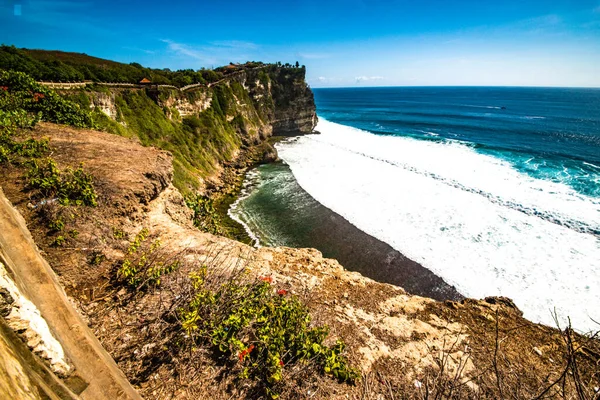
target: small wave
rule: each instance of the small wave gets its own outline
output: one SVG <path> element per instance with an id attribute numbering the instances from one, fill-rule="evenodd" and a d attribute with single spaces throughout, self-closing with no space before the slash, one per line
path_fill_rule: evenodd
<path id="1" fill-rule="evenodd" d="M 465 104 L 461 104 L 458 106 L 467 107 L 477 108 L 494 109 L 501 109 L 503 108 L 499 106 L 483 105 L 473 105 Z"/>
<path id="2" fill-rule="evenodd" d="M 417 130 L 417 131 L 422 133 L 428 136 L 434 137 L 438 137 L 441 136 L 437 133 L 429 131 L 421 130 Z"/>
<path id="3" fill-rule="evenodd" d="M 525 116 L 521 117 L 522 119 L 533 120 L 542 119 L 546 119 L 546 117 L 540 116 Z"/>
<path id="4" fill-rule="evenodd" d="M 582 163 L 586 165 L 600 170 L 600 166 L 590 163 L 586 162 L 584 162 Z"/>
<path id="5" fill-rule="evenodd" d="M 241 217 L 241 203 L 251 195 L 255 187 L 258 186 L 259 172 L 255 169 L 249 171 L 244 179 L 242 189 L 238 197 L 234 203 L 233 202 L 227 211 L 228 216 L 243 226 L 245 231 L 254 243 L 254 247 L 259 248 L 261 247 L 260 238 L 254 233 L 246 222 Z"/>

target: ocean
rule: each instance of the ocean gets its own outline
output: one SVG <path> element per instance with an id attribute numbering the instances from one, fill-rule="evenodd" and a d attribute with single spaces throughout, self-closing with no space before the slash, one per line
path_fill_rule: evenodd
<path id="1" fill-rule="evenodd" d="M 556 88 L 408 88 L 314 89 L 320 133 L 285 140 L 276 145 L 283 164 L 264 165 L 248 173 L 243 193 L 229 213 L 245 225 L 260 245 L 314 246 L 328 256 L 335 256 L 336 248 L 344 248 L 346 256 L 363 252 L 360 243 L 345 244 L 344 232 L 333 235 L 315 229 L 317 225 L 328 226 L 329 218 L 319 207 L 324 207 L 363 232 L 378 239 L 435 274 L 465 297 L 508 296 L 533 321 L 554 326 L 553 312 L 563 324 L 569 316 L 575 328 L 583 331 L 600 328 L 600 90 Z M 324 238 L 329 238 L 326 247 L 318 248 Z"/>

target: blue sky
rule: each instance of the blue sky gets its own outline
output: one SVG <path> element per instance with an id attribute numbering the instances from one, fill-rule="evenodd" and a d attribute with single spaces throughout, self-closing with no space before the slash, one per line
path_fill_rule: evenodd
<path id="1" fill-rule="evenodd" d="M 432 85 L 600 86 L 600 1 L 547 0 L 543 1 L 511 0 L 492 1 L 480 0 L 356 0 L 334 1 L 323 0 L 185 1 L 96 1 L 0 0 L 0 42 L 21 47 L 74 51 L 124 62 L 137 62 L 151 67 L 175 69 L 209 67 L 250 60 L 293 62 L 298 61 L 307 66 L 307 78 L 312 87 L 359 86 Z"/>

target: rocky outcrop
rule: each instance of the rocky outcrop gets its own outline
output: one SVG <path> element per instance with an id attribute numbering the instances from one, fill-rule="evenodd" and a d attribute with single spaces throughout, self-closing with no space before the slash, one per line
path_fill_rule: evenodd
<path id="1" fill-rule="evenodd" d="M 91 96 L 91 107 L 99 110 L 105 114 L 112 119 L 117 119 L 117 110 L 115 102 L 115 98 L 114 93 L 110 93 L 98 92 Z"/>
<path id="2" fill-rule="evenodd" d="M 49 369 L 27 360 L 33 356 L 14 342 L 9 333 L 0 334 L 0 352 L 11 356 L 14 361 L 9 363 L 9 368 L 0 368 L 0 394 L 4 395 L 3 386 L 21 376 L 20 381 L 12 394 L 19 395 L 18 388 L 32 395 L 24 398 L 75 398 L 74 392 L 82 399 L 140 399 L 138 395 L 125 378 L 113 360 L 96 339 L 69 300 L 50 266 L 40 253 L 22 217 L 6 198 L 0 189 L 0 278 L 0 286 L 5 289 L 4 302 L 10 302 L 11 311 L 6 317 L 6 324 L 18 333 L 29 348 L 48 362 Z M 32 370 L 41 368 L 46 376 L 36 377 Z M 56 384 L 56 389 L 44 389 L 43 383 Z M 24 369 L 21 373 L 11 373 L 11 367 Z M 61 397 L 59 389 L 70 394 Z M 43 392 L 47 395 L 53 392 L 55 396 L 43 397 Z M 58 377 L 63 378 L 65 383 L 59 382 Z M 40 385 L 44 391 L 39 392 Z"/>
<path id="3" fill-rule="evenodd" d="M 284 136 L 293 136 L 312 133 L 317 123 L 316 108 L 312 91 L 305 82 L 304 69 L 299 69 L 300 74 L 296 76 L 284 73 L 277 75 L 273 86 L 273 95 L 275 102 L 275 109 L 274 118 L 272 122 L 274 134 Z"/>
<path id="4" fill-rule="evenodd" d="M 250 125 L 245 129 L 240 129 L 241 136 L 251 136 L 250 141 L 261 140 L 272 135 L 298 135 L 312 133 L 317 122 L 316 107 L 313 94 L 305 79 L 305 69 L 280 67 L 271 65 L 237 72 L 212 85 L 200 85 L 184 91 L 167 88 L 151 88 L 145 89 L 170 118 L 176 120 L 180 118 L 197 115 L 210 108 L 216 91 L 225 86 L 229 91 L 233 81 L 243 85 L 245 93 L 233 90 L 235 104 L 228 112 L 230 121 L 239 114 L 244 119 L 245 125 Z M 117 108 L 115 104 L 115 94 L 123 88 L 106 89 L 109 93 L 102 92 L 92 95 L 90 107 L 98 109 L 113 119 L 117 119 Z"/>
<path id="5" fill-rule="evenodd" d="M 166 94 L 168 94 L 161 97 L 159 93 L 155 99 L 163 106 L 166 107 L 166 112 L 168 112 L 171 119 L 176 119 L 179 117 L 186 117 L 199 114 L 207 109 L 211 106 L 212 97 L 210 91 L 205 87 L 199 87 L 186 93 L 175 90 L 162 91 Z"/>

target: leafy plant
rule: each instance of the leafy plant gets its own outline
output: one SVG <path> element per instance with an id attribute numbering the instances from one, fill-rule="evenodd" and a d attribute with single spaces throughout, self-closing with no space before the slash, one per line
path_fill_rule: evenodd
<path id="1" fill-rule="evenodd" d="M 48 224 L 48 228 L 52 231 L 57 232 L 61 231 L 65 228 L 65 224 L 63 220 L 60 218 L 55 219 L 57 220 L 52 221 Z"/>
<path id="2" fill-rule="evenodd" d="M 116 227 L 113 227 L 112 230 L 113 237 L 118 240 L 123 239 L 126 237 L 126 233 L 121 229 Z"/>
<path id="3" fill-rule="evenodd" d="M 31 138 L 23 140 L 18 138 L 20 129 L 32 127 L 38 122 L 40 115 L 28 113 L 22 110 L 7 111 L 0 109 L 0 163 L 20 161 L 21 157 L 27 159 L 40 157 L 49 151 L 49 142 L 47 138 L 38 140 Z M 5 96 L 4 90 L 0 90 L 0 104 Z"/>
<path id="4" fill-rule="evenodd" d="M 41 194 L 45 197 L 52 197 L 56 196 L 61 205 L 68 205 L 73 202 L 77 205 L 97 206 L 97 198 L 93 184 L 93 176 L 83 171 L 83 164 L 74 170 L 69 167 L 64 171 L 60 171 L 56 163 L 53 159 L 47 158 L 45 162 L 39 163 L 35 160 L 31 160 L 29 170 L 27 176 L 29 187 L 40 190 Z"/>
<path id="5" fill-rule="evenodd" d="M 323 326 L 311 326 L 311 318 L 307 308 L 297 297 L 288 295 L 285 290 L 275 291 L 271 285 L 272 279 L 268 276 L 256 282 L 245 282 L 241 279 L 231 279 L 216 286 L 210 283 L 207 277 L 207 269 L 205 265 L 197 272 L 190 275 L 193 288 L 193 295 L 189 304 L 179 309 L 180 326 L 194 342 L 198 344 L 205 342 L 212 344 L 217 353 L 226 357 L 237 357 L 241 369 L 240 378 L 257 380 L 264 383 L 265 392 L 272 398 L 278 398 L 278 386 L 284 378 L 286 368 L 302 365 L 315 367 L 323 373 L 331 375 L 343 382 L 352 383 L 359 378 L 359 372 L 350 366 L 344 354 L 344 344 L 339 340 L 332 346 L 327 346 L 324 342 L 328 334 L 328 328 Z"/>
<path id="6" fill-rule="evenodd" d="M 1 89 L 0 104 L 0 110 L 7 113 L 15 113 L 9 118 L 22 118 L 23 112 L 36 114 L 37 118 L 46 121 L 87 128 L 97 127 L 92 118 L 92 113 L 88 110 L 84 110 L 76 103 L 63 98 L 54 91 L 38 83 L 28 75 L 22 72 L 0 70 L 0 85 Z"/>
<path id="7" fill-rule="evenodd" d="M 59 247 L 63 246 L 66 242 L 66 238 L 65 237 L 61 235 L 62 236 L 57 236 L 52 243 L 52 246 Z"/>
<path id="8" fill-rule="evenodd" d="M 129 245 L 126 255 L 117 272 L 117 278 L 124 281 L 129 286 L 136 289 L 151 285 L 160 285 L 160 281 L 161 276 L 172 272 L 179 268 L 180 264 L 180 260 L 166 260 L 157 251 L 161 245 L 160 240 L 155 240 L 148 247 L 147 242 L 149 231 L 144 227 L 135 237 Z"/>
<path id="9" fill-rule="evenodd" d="M 100 265 L 106 258 L 106 257 L 102 252 L 98 251 L 94 251 L 90 254 L 89 258 L 89 262 L 91 265 L 96 266 Z"/>
<path id="10" fill-rule="evenodd" d="M 221 223 L 221 219 L 218 213 L 216 211 L 212 199 L 206 196 L 197 194 L 195 195 L 188 195 L 185 200 L 188 207 L 194 211 L 194 216 L 193 220 L 196 227 L 206 232 L 214 234 L 222 234 Z"/>

